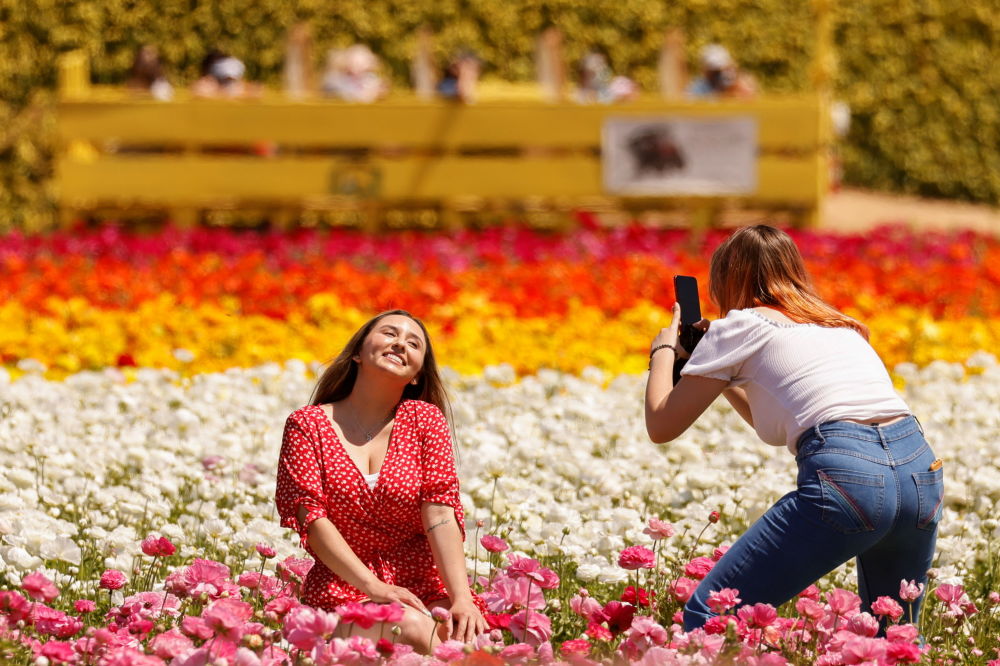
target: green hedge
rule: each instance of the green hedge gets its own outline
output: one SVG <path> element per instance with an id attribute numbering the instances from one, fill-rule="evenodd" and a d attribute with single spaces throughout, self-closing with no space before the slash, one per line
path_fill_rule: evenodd
<path id="1" fill-rule="evenodd" d="M 667 27 L 684 28 L 690 62 L 695 64 L 699 48 L 710 40 L 725 43 L 768 92 L 808 90 L 814 41 L 812 4 L 805 0 L 552 0 L 542 3 L 526 0 L 437 0 L 428 3 L 409 0 L 170 0 L 0 0 L 0 226 L 43 227 L 51 220 L 52 103 L 58 54 L 80 48 L 90 55 L 95 83 L 122 83 L 136 47 L 144 43 L 158 44 L 175 85 L 194 80 L 201 57 L 213 46 L 231 52 L 247 64 L 249 77 L 275 84 L 280 80 L 286 30 L 298 20 L 310 21 L 317 68 L 329 47 L 364 41 L 383 57 L 397 85 L 406 85 L 416 30 L 421 24 L 432 26 L 439 61 L 458 48 L 471 47 L 483 58 L 486 74 L 512 80 L 532 79 L 535 35 L 549 24 L 563 29 L 566 57 L 574 62 L 592 45 L 608 52 L 615 70 L 633 76 L 645 89 L 655 89 L 657 53 Z M 837 95 L 849 102 L 856 116 L 844 151 L 847 181 L 861 185 L 1000 202 L 1000 142 L 998 136 L 1000 13 L 997 0 L 952 3 L 945 0 L 862 0 L 835 4 L 839 61 Z"/>

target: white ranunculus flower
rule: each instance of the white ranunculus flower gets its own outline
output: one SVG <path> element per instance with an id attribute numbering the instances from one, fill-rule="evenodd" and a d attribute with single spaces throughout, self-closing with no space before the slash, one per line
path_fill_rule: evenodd
<path id="1" fill-rule="evenodd" d="M 42 565 L 43 560 L 36 556 L 32 555 L 22 547 L 16 546 L 7 549 L 2 554 L 3 558 L 8 565 L 26 573 L 33 571 Z M 19 579 L 16 585 L 20 585 Z"/>
<path id="2" fill-rule="evenodd" d="M 61 536 L 45 542 L 41 545 L 39 554 L 46 560 L 57 560 L 76 565 L 81 565 L 82 549 L 70 538 L 65 536 Z"/>

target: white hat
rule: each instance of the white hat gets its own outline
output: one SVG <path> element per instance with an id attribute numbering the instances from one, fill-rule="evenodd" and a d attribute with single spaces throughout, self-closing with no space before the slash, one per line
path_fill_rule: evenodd
<path id="1" fill-rule="evenodd" d="M 727 49 L 723 45 L 713 43 L 705 46 L 701 52 L 701 62 L 704 68 L 711 70 L 719 70 L 727 68 L 733 64 L 732 59 Z"/>
<path id="2" fill-rule="evenodd" d="M 238 80 L 242 78 L 245 72 L 245 67 L 243 63 L 235 57 L 227 56 L 213 63 L 210 69 L 210 74 L 219 81 Z"/>

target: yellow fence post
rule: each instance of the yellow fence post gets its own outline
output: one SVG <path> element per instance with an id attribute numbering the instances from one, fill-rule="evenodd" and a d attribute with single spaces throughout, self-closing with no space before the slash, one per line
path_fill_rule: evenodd
<path id="1" fill-rule="evenodd" d="M 76 50 L 62 55 L 58 62 L 58 90 L 60 98 L 65 99 L 80 98 L 86 96 L 90 87 L 90 81 L 89 60 L 85 52 L 81 50 Z"/>
<path id="2" fill-rule="evenodd" d="M 801 223 L 806 226 L 814 226 L 819 223 L 822 213 L 822 204 L 830 183 L 830 164 L 832 144 L 832 121 L 830 114 L 833 79 L 836 67 L 833 43 L 833 33 L 832 0 L 813 0 L 812 4 L 815 16 L 815 51 L 812 66 L 812 82 L 819 100 L 818 108 L 819 140 L 816 157 L 818 161 L 816 203 Z"/>

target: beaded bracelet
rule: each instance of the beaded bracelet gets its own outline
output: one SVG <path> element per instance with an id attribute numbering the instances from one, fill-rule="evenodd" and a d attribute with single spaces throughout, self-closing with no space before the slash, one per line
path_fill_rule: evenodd
<path id="1" fill-rule="evenodd" d="M 668 348 L 672 350 L 676 356 L 677 354 L 677 350 L 675 346 L 670 344 L 663 344 L 652 348 L 649 355 L 650 359 L 652 359 L 653 355 L 658 351 L 664 348 Z"/>

